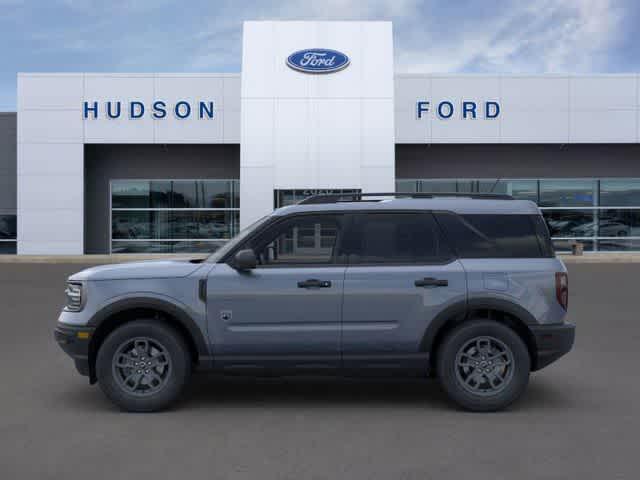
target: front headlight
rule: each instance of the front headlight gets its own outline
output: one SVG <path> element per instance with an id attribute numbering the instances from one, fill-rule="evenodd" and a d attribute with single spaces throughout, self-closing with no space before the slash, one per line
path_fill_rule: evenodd
<path id="1" fill-rule="evenodd" d="M 66 297 L 66 302 L 65 309 L 69 311 L 77 312 L 81 310 L 83 306 L 83 291 L 82 284 L 78 283 L 68 282 L 67 287 L 65 291 Z"/>

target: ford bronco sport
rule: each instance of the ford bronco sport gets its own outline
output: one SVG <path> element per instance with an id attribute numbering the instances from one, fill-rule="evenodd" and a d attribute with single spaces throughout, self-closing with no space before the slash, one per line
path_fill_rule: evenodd
<path id="1" fill-rule="evenodd" d="M 55 339 L 74 360 L 77 370 L 99 386 L 114 403 L 126 411 L 156 411 L 176 401 L 194 369 L 249 375 L 436 376 L 449 397 L 460 406 L 471 411 L 494 411 L 508 406 L 524 392 L 531 372 L 545 367 L 570 350 L 574 341 L 574 326 L 566 321 L 569 282 L 564 264 L 555 256 L 544 220 L 534 203 L 500 195 L 355 194 L 312 196 L 298 204 L 281 208 L 255 222 L 205 260 L 163 260 L 94 267 L 70 276 L 66 287 L 67 302 L 55 328 Z"/>

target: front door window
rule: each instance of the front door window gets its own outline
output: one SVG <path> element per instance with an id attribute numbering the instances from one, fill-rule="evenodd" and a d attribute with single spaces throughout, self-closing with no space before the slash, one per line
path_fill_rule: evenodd
<path id="1" fill-rule="evenodd" d="M 258 239 L 254 247 L 260 265 L 295 265 L 333 263 L 338 233 L 338 218 L 334 215 L 297 216 L 275 226 L 260 239 Z"/>

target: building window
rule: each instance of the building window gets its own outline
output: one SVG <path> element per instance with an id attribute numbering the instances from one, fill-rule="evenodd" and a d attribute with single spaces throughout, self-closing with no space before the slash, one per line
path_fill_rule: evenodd
<path id="1" fill-rule="evenodd" d="M 588 178 L 562 179 L 402 179 L 396 181 L 396 190 L 402 192 L 443 193 L 453 192 L 460 193 L 502 193 L 511 195 L 515 198 L 534 201 L 540 207 L 550 232 L 555 249 L 559 252 L 568 252 L 573 241 L 583 243 L 585 251 L 606 251 L 611 252 L 640 251 L 640 178 L 610 179 L 605 178 L 599 179 Z"/>
<path id="2" fill-rule="evenodd" d="M 294 204 L 308 197 L 315 195 L 338 194 L 360 193 L 362 189 L 280 189 L 278 190 L 274 190 L 274 208 L 279 208 L 285 206 Z"/>
<path id="3" fill-rule="evenodd" d="M 111 184 L 111 253 L 174 253 L 213 252 L 238 232 L 240 200 L 238 180 L 113 180 Z"/>
<path id="4" fill-rule="evenodd" d="M 0 215 L 0 254 L 16 254 L 17 248 L 17 240 L 16 215 L 4 215 Z"/>

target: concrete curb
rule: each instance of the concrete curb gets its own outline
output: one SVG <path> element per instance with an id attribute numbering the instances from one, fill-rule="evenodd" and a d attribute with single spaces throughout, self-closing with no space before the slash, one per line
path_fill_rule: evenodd
<path id="1" fill-rule="evenodd" d="M 15 264 L 19 263 L 32 264 L 85 264 L 92 265 L 122 263 L 147 260 L 167 259 L 176 260 L 200 259 L 208 257 L 208 254 L 115 254 L 113 255 L 0 255 L 0 264 Z M 580 256 L 564 255 L 558 255 L 565 263 L 640 263 L 640 253 L 619 254 L 603 253 L 591 253 Z"/>
<path id="2" fill-rule="evenodd" d="M 618 263 L 640 263 L 640 254 L 635 253 L 623 254 L 595 253 L 590 253 L 579 256 L 567 255 L 557 255 L 566 263 Z"/>

